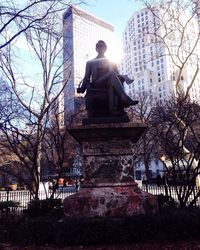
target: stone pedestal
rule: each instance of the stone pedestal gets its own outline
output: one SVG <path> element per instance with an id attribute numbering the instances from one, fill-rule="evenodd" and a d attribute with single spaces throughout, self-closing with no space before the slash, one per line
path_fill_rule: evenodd
<path id="1" fill-rule="evenodd" d="M 133 172 L 132 166 L 133 166 L 132 158 L 133 152 L 133 143 L 137 142 L 142 133 L 146 130 L 146 126 L 139 124 L 124 124 L 105 124 L 71 127 L 68 132 L 81 144 L 83 157 L 84 157 L 83 176 L 84 181 L 78 193 L 68 197 L 64 201 L 64 212 L 66 216 L 83 217 L 103 217 L 107 216 L 114 217 L 130 216 L 136 213 L 144 213 L 148 210 L 155 210 L 157 202 L 154 196 L 151 195 L 140 190 L 134 181 L 132 176 Z"/>

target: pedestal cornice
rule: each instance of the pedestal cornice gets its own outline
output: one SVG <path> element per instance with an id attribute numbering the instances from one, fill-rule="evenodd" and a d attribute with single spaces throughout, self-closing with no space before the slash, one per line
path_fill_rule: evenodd
<path id="1" fill-rule="evenodd" d="M 72 126 L 68 128 L 69 133 L 81 144 L 84 142 L 88 142 L 92 141 L 99 142 L 97 141 L 124 140 L 128 139 L 130 140 L 134 143 L 136 143 L 142 134 L 147 128 L 147 125 L 140 123 L 126 123 L 114 124 L 110 123 L 112 124 L 98 124 L 86 125 Z"/>

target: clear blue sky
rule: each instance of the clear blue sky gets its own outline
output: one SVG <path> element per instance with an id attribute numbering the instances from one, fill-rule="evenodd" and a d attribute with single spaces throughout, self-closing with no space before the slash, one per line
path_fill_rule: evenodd
<path id="1" fill-rule="evenodd" d="M 87 4 L 85 5 L 81 5 L 80 8 L 84 9 L 91 13 L 91 14 L 95 15 L 100 18 L 103 19 L 113 25 L 115 30 L 117 40 L 121 42 L 122 40 L 122 33 L 125 27 L 127 22 L 130 18 L 132 16 L 133 12 L 139 10 L 141 5 L 140 5 L 139 1 L 133 0 L 86 0 Z"/>

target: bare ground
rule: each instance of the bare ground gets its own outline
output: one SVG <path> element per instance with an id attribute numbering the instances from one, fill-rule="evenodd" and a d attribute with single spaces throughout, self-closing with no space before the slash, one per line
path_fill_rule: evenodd
<path id="1" fill-rule="evenodd" d="M 126 244 L 118 245 L 112 245 L 92 246 L 75 246 L 60 248 L 52 246 L 44 246 L 40 247 L 36 246 L 14 246 L 10 244 L 0 244 L 0 250 L 196 250 L 200 249 L 200 240 L 198 241 L 184 242 L 164 243 L 158 243 L 154 242 L 148 243 Z"/>

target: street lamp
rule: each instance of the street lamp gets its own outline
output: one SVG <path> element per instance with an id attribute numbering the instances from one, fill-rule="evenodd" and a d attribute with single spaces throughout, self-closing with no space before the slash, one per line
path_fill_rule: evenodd
<path id="1" fill-rule="evenodd" d="M 160 160 L 164 163 L 166 158 L 165 155 L 162 155 L 160 158 Z"/>

